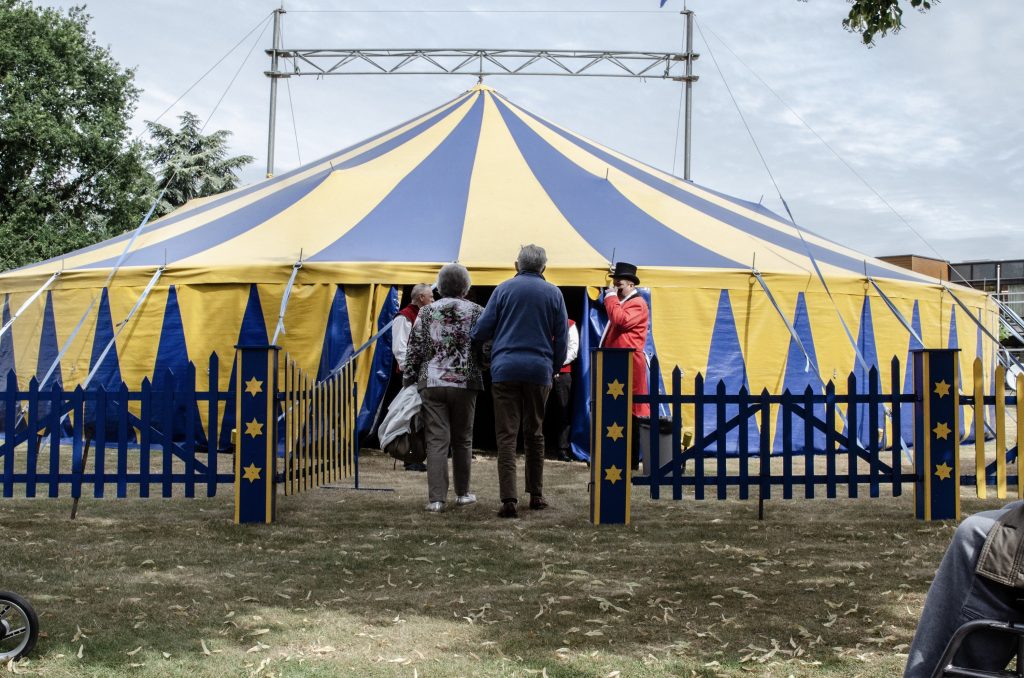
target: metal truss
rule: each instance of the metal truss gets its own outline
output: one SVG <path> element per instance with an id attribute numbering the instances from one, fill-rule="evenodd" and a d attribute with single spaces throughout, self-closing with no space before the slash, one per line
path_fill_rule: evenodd
<path id="1" fill-rule="evenodd" d="M 626 78 L 654 78 L 685 82 L 697 81 L 698 76 L 687 73 L 687 64 L 700 56 L 690 51 L 683 53 L 568 50 L 482 49 L 291 49 L 279 48 L 266 50 L 276 67 L 265 74 L 272 78 L 299 76 L 356 75 L 474 75 L 478 77 L 508 75 L 615 77 Z"/>

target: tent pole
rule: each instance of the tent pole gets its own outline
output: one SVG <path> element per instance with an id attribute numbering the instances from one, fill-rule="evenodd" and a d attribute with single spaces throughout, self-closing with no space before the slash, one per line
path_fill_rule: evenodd
<path id="1" fill-rule="evenodd" d="M 684 154 L 684 180 L 691 180 L 691 134 L 692 112 L 692 87 L 693 79 L 692 75 L 693 49 L 693 10 L 684 9 L 683 13 L 686 19 L 686 66 L 685 89 Z"/>
<path id="2" fill-rule="evenodd" d="M 271 70 L 265 74 L 270 78 L 270 91 L 267 162 L 266 174 L 267 178 L 272 177 L 274 172 L 274 158 L 277 92 L 278 68 L 278 53 L 281 48 L 280 39 L 280 20 L 285 11 L 282 7 L 274 10 L 274 23 L 271 56 Z"/>

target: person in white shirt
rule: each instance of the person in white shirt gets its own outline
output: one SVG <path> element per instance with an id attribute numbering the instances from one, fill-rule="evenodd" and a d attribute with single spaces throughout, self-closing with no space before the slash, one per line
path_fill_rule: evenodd
<path id="1" fill-rule="evenodd" d="M 391 403 L 402 389 L 402 379 L 405 368 L 409 337 L 416 321 L 421 307 L 431 304 L 434 299 L 431 284 L 417 284 L 412 289 L 410 296 L 410 303 L 398 312 L 391 326 L 392 352 L 395 359 L 393 372 L 386 391 L 382 404 L 379 421 L 383 421 L 389 411 Z M 407 463 L 404 468 L 409 471 L 426 472 L 426 465 L 422 463 Z M 375 424 L 375 431 L 379 424 Z"/>
<path id="2" fill-rule="evenodd" d="M 559 372 L 554 375 L 551 395 L 549 399 L 547 416 L 551 418 L 548 430 L 552 435 L 552 447 L 558 447 L 552 450 L 553 457 L 561 461 L 570 461 L 574 459 L 571 451 L 570 437 L 572 418 L 571 414 L 572 364 L 577 357 L 579 348 L 579 333 L 574 320 L 568 319 L 567 354 L 563 365 Z"/>
<path id="3" fill-rule="evenodd" d="M 434 301 L 432 290 L 430 284 L 417 284 L 412 288 L 410 304 L 399 311 L 392 326 L 392 351 L 396 361 L 396 367 L 399 374 L 404 373 L 407 348 L 410 334 L 414 325 L 420 309 Z"/>

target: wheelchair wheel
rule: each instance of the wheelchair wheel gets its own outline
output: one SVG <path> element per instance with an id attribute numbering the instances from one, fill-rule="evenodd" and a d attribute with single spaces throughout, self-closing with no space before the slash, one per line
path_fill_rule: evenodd
<path id="1" fill-rule="evenodd" d="M 37 641 L 39 632 L 39 623 L 37 614 L 29 602 L 15 593 L 0 591 L 0 664 L 22 657 L 32 651 Z"/>

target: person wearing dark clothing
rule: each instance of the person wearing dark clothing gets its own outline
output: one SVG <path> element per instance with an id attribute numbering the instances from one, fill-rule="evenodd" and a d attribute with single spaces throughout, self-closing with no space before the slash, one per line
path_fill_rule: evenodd
<path id="1" fill-rule="evenodd" d="M 579 333 L 573 320 L 568 319 L 567 354 L 562 367 L 553 377 L 552 389 L 549 397 L 545 419 L 546 431 L 552 437 L 546 442 L 554 457 L 561 461 L 570 461 L 574 458 L 571 453 L 570 440 L 571 418 L 572 364 L 578 356 Z"/>
<path id="2" fill-rule="evenodd" d="M 566 357 L 568 319 L 563 297 L 557 287 L 545 281 L 542 274 L 547 264 L 546 250 L 536 245 L 525 245 L 520 251 L 516 264 L 517 275 L 496 287 L 471 336 L 477 345 L 493 339 L 490 365 L 495 416 L 495 430 L 498 452 L 499 489 L 502 506 L 497 515 L 509 518 L 517 517 L 518 493 L 516 483 L 516 445 L 518 433 L 522 427 L 525 449 L 525 487 L 530 496 L 530 508 L 536 510 L 549 507 L 543 495 L 544 439 L 542 429 L 544 410 L 553 375 L 561 369 Z"/>

